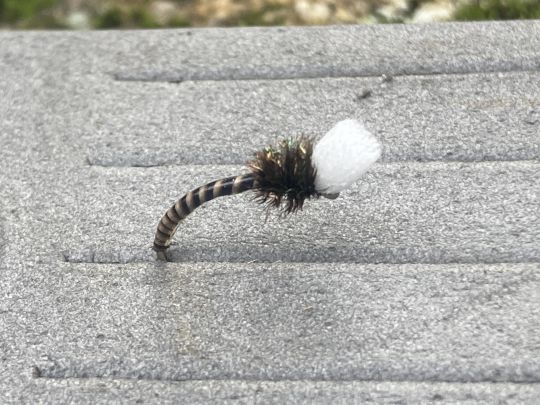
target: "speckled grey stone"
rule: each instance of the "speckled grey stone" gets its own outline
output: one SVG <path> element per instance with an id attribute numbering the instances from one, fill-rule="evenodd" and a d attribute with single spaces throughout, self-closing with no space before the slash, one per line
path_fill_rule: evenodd
<path id="1" fill-rule="evenodd" d="M 540 314 L 540 269 L 538 264 L 458 265 L 368 265 L 329 263 L 310 264 L 154 263 L 121 265 L 71 264 L 44 265 L 27 263 L 25 269 L 11 275 L 8 285 L 11 301 L 9 308 L 3 315 L 6 330 L 17 330 L 18 334 L 3 336 L 4 356 L 38 369 L 42 378 L 97 377 L 161 380 L 203 380 L 207 379 L 270 380 L 378 381 L 535 382 L 540 378 L 538 321 Z"/>
<path id="2" fill-rule="evenodd" d="M 10 95 L 0 101 L 0 110 L 6 118 L 4 133 L 18 143 L 25 133 L 37 131 L 42 142 L 54 143 L 57 157 L 94 165 L 115 166 L 149 166 L 173 164 L 242 164 L 251 153 L 280 137 L 305 133 L 320 137 L 338 120 L 348 117 L 360 117 L 385 145 L 383 161 L 423 161 L 442 160 L 467 161 L 536 159 L 540 152 L 539 73 L 534 71 L 540 64 L 539 22 L 525 22 L 420 26 L 301 28 L 282 31 L 290 46 L 299 48 L 298 54 L 286 53 L 283 47 L 269 47 L 264 43 L 275 38 L 276 29 L 194 30 L 191 36 L 179 31 L 66 33 L 0 33 L 4 51 L 0 60 L 0 68 L 5 79 L 3 93 Z M 351 58 L 362 58 L 378 67 L 374 77 L 329 77 L 325 74 L 302 80 L 258 80 L 188 81 L 181 83 L 115 81 L 108 72 L 125 62 L 125 70 L 134 71 L 141 66 L 156 64 L 184 66 L 178 59 L 185 47 L 188 60 L 201 59 L 197 72 L 235 63 L 248 70 L 249 63 L 242 59 L 220 56 L 220 51 L 240 55 L 249 37 L 260 50 L 256 57 L 244 55 L 253 63 L 276 64 L 297 68 L 291 58 L 304 58 L 306 68 L 321 64 L 337 64 L 345 68 L 364 64 L 352 63 Z M 409 63 L 427 67 L 412 71 L 413 76 L 399 76 L 390 81 L 381 80 L 380 74 L 397 74 L 382 68 L 381 60 L 390 60 L 393 51 L 400 66 Z M 337 41 L 327 50 L 343 56 L 319 55 L 306 43 L 327 43 L 333 35 L 350 39 Z M 506 61 L 524 68 L 490 70 L 485 66 Z M 444 63 L 446 67 L 473 65 L 476 69 L 434 69 L 432 63 Z M 215 52 L 200 52 L 201 46 L 191 47 L 191 41 L 205 41 Z M 364 39 L 368 34 L 379 38 L 386 46 L 379 47 Z M 447 58 L 458 58 L 460 63 L 448 64 Z M 230 46 L 218 46 L 219 41 L 230 41 Z M 33 148 L 26 139 L 22 146 Z M 409 46 L 396 46 L 405 40 Z M 85 58 L 72 58 L 84 52 Z"/>
<path id="3" fill-rule="evenodd" d="M 430 403 L 539 403 L 540 326 L 539 111 L 540 22 L 528 22 L 342 27 L 91 32 L 0 32 L 0 403 Z M 168 263 L 157 262 L 150 248 L 157 221 L 174 199 L 201 183 L 239 172 L 250 153 L 279 137 L 304 133 L 321 136 L 335 121 L 347 117 L 362 118 L 384 144 L 384 157 L 363 180 L 336 200 L 308 201 L 303 212 L 285 219 L 266 214 L 247 194 L 213 201 L 193 213 L 181 226 Z"/>
<path id="4" fill-rule="evenodd" d="M 56 69 L 70 74 L 75 67 L 77 75 L 97 72 L 119 80 L 162 81 L 179 82 L 189 80 L 236 80 L 329 77 L 347 77 L 389 75 L 406 75 L 535 70 L 540 66 L 540 25 L 537 20 L 520 22 L 454 23 L 419 25 L 390 25 L 382 26 L 360 25 L 316 27 L 157 30 L 153 31 L 125 31 L 30 33 L 1 33 L 0 42 L 4 50 L 4 63 L 17 65 L 22 60 L 46 59 Z"/>
<path id="5" fill-rule="evenodd" d="M 539 260 L 540 220 L 537 197 L 540 186 L 540 164 L 535 162 L 494 162 L 481 164 L 461 163 L 417 163 L 377 165 L 363 180 L 334 200 L 321 199 L 307 202 L 303 211 L 282 219 L 272 212 L 267 219 L 265 209 L 253 201 L 251 193 L 212 201 L 194 212 L 181 224 L 175 237 L 176 244 L 170 249 L 170 258 L 175 261 L 222 261 L 245 262 L 259 261 L 397 263 L 462 263 L 533 262 Z M 186 167 L 112 169 L 92 168 L 62 176 L 62 183 L 75 186 L 76 193 L 61 187 L 35 194 L 42 203 L 37 207 L 20 207 L 29 219 L 49 211 L 54 221 L 41 220 L 48 225 L 38 231 L 39 238 L 52 241 L 55 252 L 62 252 L 68 261 L 115 262 L 153 260 L 154 254 L 150 249 L 157 223 L 168 207 L 189 190 L 212 180 L 243 172 L 242 168 L 231 166 L 192 166 Z M 21 236 L 24 241 L 36 234 L 35 227 L 21 217 Z M 64 234 L 59 241 L 47 235 Z M 67 223 L 70 231 L 63 232 Z"/>
<path id="6" fill-rule="evenodd" d="M 385 404 L 407 403 L 468 404 L 490 404 L 500 402 L 511 404 L 532 403 L 536 402 L 540 396 L 538 385 L 502 383 L 420 383 L 394 382 L 339 382 L 317 381 L 236 381 L 226 380 L 186 381 L 179 382 L 171 381 L 126 380 L 102 379 L 36 379 L 26 386 L 24 391 L 18 393 L 3 403 L 34 403 L 45 398 L 51 402 L 60 403 L 124 404 L 145 403 L 175 404 L 182 402 L 193 404 L 270 404 L 296 403 L 305 404 L 354 404 L 371 402 Z"/>

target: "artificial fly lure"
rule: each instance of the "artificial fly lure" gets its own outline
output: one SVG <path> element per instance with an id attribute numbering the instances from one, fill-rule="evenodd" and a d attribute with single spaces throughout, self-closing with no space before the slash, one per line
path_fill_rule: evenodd
<path id="1" fill-rule="evenodd" d="M 226 178 L 208 183 L 189 192 L 181 198 L 167 211 L 158 224 L 153 246 L 160 259 L 166 259 L 165 252 L 168 248 L 180 222 L 199 206 L 215 198 L 241 193 L 250 190 L 254 190 L 256 200 L 270 207 L 280 208 L 285 215 L 302 209 L 305 200 L 322 196 L 331 199 L 337 198 L 340 192 L 358 180 L 381 155 L 381 146 L 377 140 L 359 121 L 348 119 L 339 122 L 316 144 L 308 137 L 301 137 L 295 140 L 289 139 L 282 140 L 276 147 L 268 147 L 256 153 L 253 159 L 247 162 L 248 173 Z"/>

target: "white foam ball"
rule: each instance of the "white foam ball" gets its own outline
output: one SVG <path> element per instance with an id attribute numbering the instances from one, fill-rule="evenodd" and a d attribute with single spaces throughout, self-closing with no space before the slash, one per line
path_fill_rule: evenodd
<path id="1" fill-rule="evenodd" d="M 353 119 L 347 119 L 337 123 L 315 146 L 313 151 L 312 162 L 316 170 L 315 186 L 318 192 L 328 194 L 338 193 L 357 181 L 381 155 L 381 146 L 378 141 L 364 126 L 361 122 Z"/>

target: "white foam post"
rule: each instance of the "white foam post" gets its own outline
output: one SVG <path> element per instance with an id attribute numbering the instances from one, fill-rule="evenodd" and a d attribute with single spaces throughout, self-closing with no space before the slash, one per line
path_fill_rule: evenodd
<path id="1" fill-rule="evenodd" d="M 317 171 L 315 182 L 315 186 L 318 192 L 329 195 L 338 193 L 356 182 L 381 155 L 381 146 L 377 139 L 367 130 L 361 122 L 353 119 L 347 119 L 337 123 L 315 146 L 312 157 L 313 165 Z"/>

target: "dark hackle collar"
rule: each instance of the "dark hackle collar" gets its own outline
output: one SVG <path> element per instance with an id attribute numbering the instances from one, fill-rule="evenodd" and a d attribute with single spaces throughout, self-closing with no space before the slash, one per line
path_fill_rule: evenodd
<path id="1" fill-rule="evenodd" d="M 268 208 L 273 207 L 280 208 L 285 215 L 302 209 L 304 201 L 311 198 L 317 198 L 321 195 L 315 189 L 316 171 L 312 164 L 313 140 L 304 136 L 297 139 L 286 139 L 279 142 L 276 148 L 268 147 L 261 151 L 255 153 L 254 159 L 248 162 L 248 166 L 254 176 L 255 181 L 253 188 L 256 194 L 256 198 L 261 204 L 266 204 Z"/>

